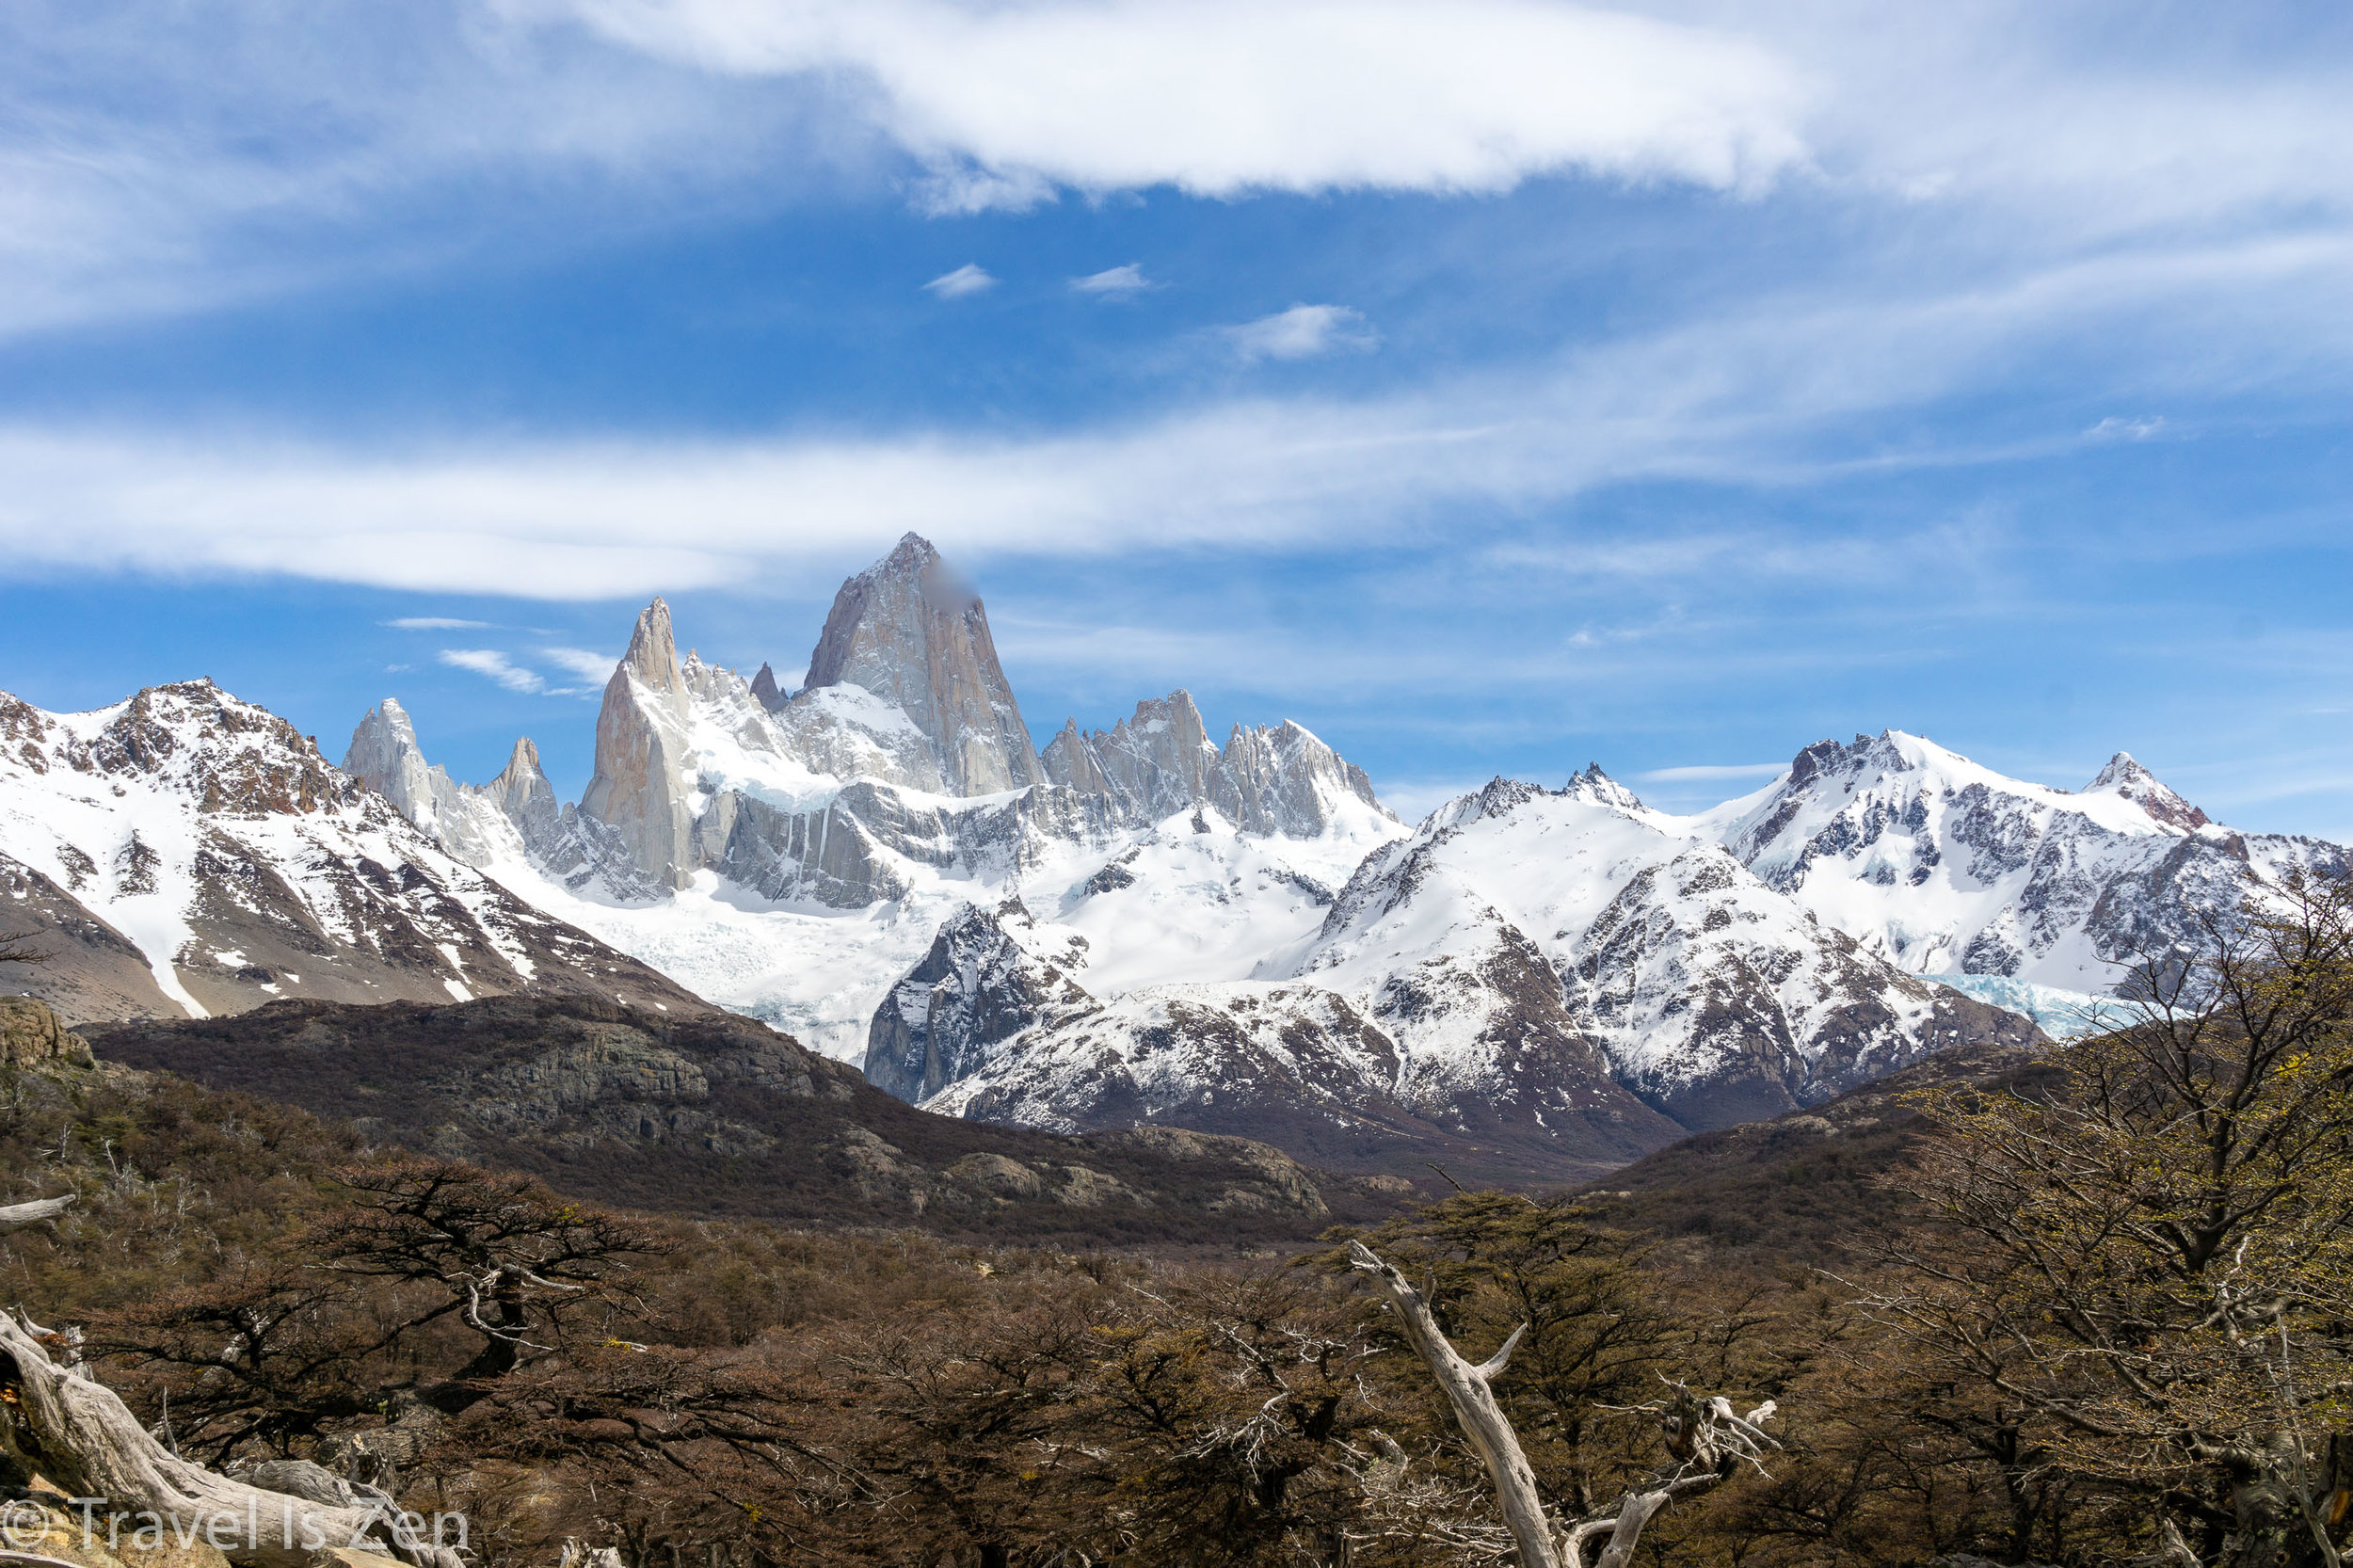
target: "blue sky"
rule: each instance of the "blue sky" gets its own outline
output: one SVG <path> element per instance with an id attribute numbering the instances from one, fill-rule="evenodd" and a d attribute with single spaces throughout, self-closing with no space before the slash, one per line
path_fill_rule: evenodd
<path id="1" fill-rule="evenodd" d="M 1685 5 L 1614 11 L 1517 0 L 954 5 L 942 0 L 535 0 L 33 4 L 0 14 L 0 544 L 9 559 L 0 685 L 53 709 L 100 705 L 145 683 L 206 673 L 316 732 L 331 756 L 373 700 L 399 695 L 435 759 L 479 779 L 527 732 L 568 793 L 586 779 L 598 669 L 656 591 L 707 658 L 797 669 L 840 579 L 920 528 L 976 576 L 1035 737 L 1185 684 L 1216 726 L 1296 716 L 1358 760 L 1408 812 L 1499 771 L 1551 781 L 1592 760 L 1675 808 L 1738 793 L 1811 740 L 1897 726 L 2020 775 L 2074 786 L 2122 747 L 2233 824 L 2353 837 L 2353 24 L 2335 7 Z"/>

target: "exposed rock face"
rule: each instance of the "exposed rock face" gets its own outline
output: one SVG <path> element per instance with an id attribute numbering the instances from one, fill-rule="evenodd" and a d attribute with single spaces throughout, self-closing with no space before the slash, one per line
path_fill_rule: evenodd
<path id="1" fill-rule="evenodd" d="M 109 710 L 56 716 L 0 695 L 0 874 L 36 909 L 53 960 L 9 979 L 51 1000 L 71 1020 L 168 1009 L 193 1015 L 248 1008 L 284 995 L 362 1000 L 547 989 L 587 991 L 685 1009 L 703 1004 L 642 965 L 521 903 L 424 836 L 386 799 L 326 762 L 309 740 L 267 712 L 199 681 L 149 689 Z M 127 947 L 144 963 L 147 985 L 133 984 Z"/>
<path id="2" fill-rule="evenodd" d="M 999 663 L 981 600 L 947 567 L 928 541 L 909 533 L 884 561 L 842 584 L 810 660 L 807 687 L 813 691 L 851 683 L 899 708 L 931 743 L 949 792 L 965 797 L 1024 789 L 1040 778 L 1032 744 Z"/>
<path id="3" fill-rule="evenodd" d="M 1100 1001 L 1064 997 L 1040 1006 L 1027 1027 L 984 1048 L 973 1069 L 924 1102 L 927 1109 L 982 1120 L 1070 1130 L 1132 1126 L 1243 1136 L 1274 1144 L 1320 1165 L 1349 1171 L 1417 1175 L 1435 1159 L 1463 1179 L 1508 1182 L 1577 1179 L 1669 1140 L 1680 1130 L 1601 1076 L 1568 1073 L 1597 1092 L 1582 1109 L 1608 1102 L 1594 1126 L 1530 1082 L 1528 1097 L 1549 1114 L 1530 1118 L 1525 1107 L 1474 1100 L 1458 1107 L 1423 1092 L 1391 1034 L 1352 1001 L 1319 984 L 1246 983 L 1145 987 Z M 1559 1065 L 1558 1041 L 1527 1030 L 1514 1040 L 1506 1075 L 1538 1080 Z M 1595 1053 L 1572 1036 L 1572 1050 L 1589 1060 Z M 1557 1089 L 1563 1075 L 1556 1070 L 1541 1088 Z"/>
<path id="4" fill-rule="evenodd" d="M 489 784 L 478 787 L 455 782 L 444 768 L 426 762 L 410 718 L 394 698 L 386 697 L 356 728 L 343 762 L 343 769 L 391 801 L 409 821 L 467 864 L 483 867 L 516 858 L 520 845 L 548 850 L 561 834 L 561 810 L 550 783 L 540 772 L 536 745 L 527 738 L 518 739 L 505 768 Z"/>
<path id="5" fill-rule="evenodd" d="M 581 814 L 613 829 L 636 867 L 662 887 L 687 887 L 695 868 L 693 857 L 691 696 L 677 656 L 668 605 L 658 597 L 638 618 L 628 650 L 608 683 L 597 725 L 594 775 L 581 803 Z"/>
<path id="6" fill-rule="evenodd" d="M 397 700 L 389 696 L 365 715 L 353 733 L 343 762 L 344 770 L 386 797 L 419 828 L 440 836 L 441 808 L 456 790 L 444 770 L 428 766 L 418 744 L 412 720 Z"/>
<path id="7" fill-rule="evenodd" d="M 1722 849 L 1708 844 L 1638 872 L 1587 932 L 1570 976 L 1572 996 L 1602 1032 L 1626 1041 L 1625 1080 L 1683 1125 L 1702 1129 L 1778 1115 L 1866 1081 L 1932 1051 L 1979 1044 L 2025 1048 L 2038 1038 L 2032 1022 L 1947 989 L 1890 973 L 1842 932 L 1822 928 L 1774 931 L 1780 912 Z M 1657 1041 L 1662 1020 L 1650 1013 L 1662 1002 L 1689 1018 L 1672 1050 L 1643 1052 L 1640 1045 Z"/>
<path id="8" fill-rule="evenodd" d="M 452 781 L 443 767 L 427 764 L 408 715 L 389 697 L 356 728 L 344 769 L 390 800 L 409 821 L 467 865 L 509 874 L 533 869 L 576 890 L 594 885 L 616 897 L 658 897 L 664 888 L 638 869 L 619 830 L 557 802 L 531 739 L 519 738 L 504 769 L 488 783 L 477 786 Z"/>
<path id="9" fill-rule="evenodd" d="M 943 923 L 927 955 L 895 987 L 873 1017 L 863 1070 L 868 1080 L 909 1102 L 921 1102 L 950 1084 L 980 1071 L 994 1048 L 1038 1022 L 1049 1008 L 1091 1007 L 1093 1001 L 1070 976 L 1084 964 L 1085 938 L 1048 939 L 1018 900 L 1009 900 L 991 911 L 969 905 Z"/>
<path id="10" fill-rule="evenodd" d="M 526 842 L 546 841 L 555 834 L 562 811 L 552 786 L 542 771 L 535 744 L 526 737 L 518 739 L 506 765 L 483 791 L 520 830 Z"/>
<path id="11" fill-rule="evenodd" d="M 1058 784 L 1080 792 L 1111 796 L 1125 815 L 1142 822 L 1158 822 L 1211 798 L 1211 778 L 1221 760 L 1220 751 L 1210 741 L 1190 694 L 1180 689 L 1163 698 L 1140 700 L 1131 718 L 1120 722 L 1112 731 L 1081 734 L 1071 720 L 1048 747 L 1043 759 L 1048 776 Z"/>
<path id="12" fill-rule="evenodd" d="M 1272 949 L 1302 941 L 1364 850 L 1400 831 L 1362 776 L 1303 729 L 1238 730 L 1230 769 L 1185 693 L 1147 702 L 1107 736 L 1064 731 L 1042 760 L 1031 758 L 989 638 L 984 608 L 913 537 L 842 589 L 808 685 L 792 692 L 769 665 L 752 680 L 677 651 L 666 606 L 649 605 L 605 696 L 594 784 L 582 807 L 555 808 L 525 758 L 488 787 L 440 783 L 407 725 L 379 710 L 351 761 L 439 840 L 515 888 L 552 883 L 548 907 L 629 941 L 729 1002 L 804 1032 L 844 1057 L 865 1050 L 875 1003 L 921 957 L 940 921 L 978 893 L 984 906 L 1014 895 L 1058 907 L 1085 894 L 1097 902 L 1086 920 L 1115 933 L 1128 955 L 1115 984 L 1248 977 Z M 690 913 L 672 898 L 700 876 L 717 883 Z M 1170 852 L 1161 831 L 1187 833 L 1209 856 Z M 806 923 L 872 910 L 876 918 Z M 1025 787 L 974 794 L 1025 776 Z"/>
<path id="13" fill-rule="evenodd" d="M 1467 1095 L 1421 1074 L 1372 1016 L 1322 984 L 1246 983 L 1151 986 L 1097 1000 L 1076 981 L 1086 942 L 1010 903 L 997 910 L 963 909 L 873 1016 L 866 1070 L 869 1080 L 929 1109 L 971 1118 L 1073 1131 L 1144 1124 L 1265 1139 L 1335 1169 L 1417 1173 L 1435 1156 L 1481 1180 L 1573 1179 L 1657 1145 L 1680 1130 L 1611 1080 L 1602 1053 L 1567 1018 L 1557 980 L 1532 950 L 1508 954 L 1486 978 L 1495 1005 L 1481 1020 L 1498 1065 Z M 1384 1000 L 1410 1014 L 1445 1003 L 1392 995 Z"/>
<path id="14" fill-rule="evenodd" d="M 63 1019 L 48 1003 L 30 996 L 0 996 L 0 1064 L 15 1069 L 55 1064 L 82 1068 L 93 1064 L 88 1041 L 68 1028 Z"/>
<path id="15" fill-rule="evenodd" d="M 1138 703 L 1134 715 L 1107 732 L 1081 733 L 1071 720 L 1048 746 L 1041 760 L 1048 778 L 1066 789 L 1112 800 L 1122 818 L 1144 825 L 1209 804 L 1244 833 L 1317 838 L 1347 817 L 1394 820 L 1377 799 L 1368 776 L 1297 723 L 1273 728 L 1234 728 L 1223 751 L 1209 741 L 1191 696 L 1181 689 L 1165 697 Z"/>
<path id="16" fill-rule="evenodd" d="M 1365 772 L 1345 760 L 1302 726 L 1287 721 L 1277 728 L 1235 727 L 1210 782 L 1210 801 L 1246 831 L 1299 837 L 1316 837 L 1333 823 L 1339 803 L 1348 799 L 1382 810 Z"/>
<path id="17" fill-rule="evenodd" d="M 2153 776 L 2126 752 L 2116 753 L 2089 785 L 2084 793 L 2109 793 L 2137 805 L 2153 821 L 2188 833 L 2209 824 L 2210 820 L 2202 810 L 2190 805 Z"/>
<path id="18" fill-rule="evenodd" d="M 1843 746 L 1826 740 L 1799 753 L 1789 772 L 1761 795 L 1701 820 L 1758 877 L 1908 970 L 1966 984 L 1969 977 L 2000 977 L 2097 994 L 2121 983 L 2129 961 L 2204 948 L 2210 921 L 2233 920 L 2243 899 L 2275 897 L 2280 879 L 2297 870 L 2333 873 L 2345 866 L 2345 849 L 2317 840 L 2237 833 L 2215 824 L 2121 753 L 2080 793 L 2009 779 L 1920 738 L 1893 730 Z"/>

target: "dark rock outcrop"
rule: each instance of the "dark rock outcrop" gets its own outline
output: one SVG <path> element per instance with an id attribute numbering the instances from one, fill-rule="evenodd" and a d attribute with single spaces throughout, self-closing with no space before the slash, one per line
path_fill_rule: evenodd
<path id="1" fill-rule="evenodd" d="M 928 953 L 892 990 L 872 1017 L 863 1072 L 869 1081 L 903 1099 L 918 1103 L 984 1067 L 993 1048 L 1037 1023 L 1049 1008 L 1088 1007 L 1093 1002 L 1070 973 L 1083 959 L 1084 938 L 1075 938 L 1076 951 L 1054 955 L 1036 940 L 1034 920 L 1017 900 L 1008 900 L 992 911 L 969 904 L 943 922 Z"/>
<path id="2" fill-rule="evenodd" d="M 1397 1188 L 1317 1175 L 1266 1145 L 1215 1136 L 1173 1142 L 1153 1132 L 1071 1137 L 927 1115 L 762 1025 L 726 1013 L 667 1014 L 577 998 L 509 997 L 464 1004 L 355 1006 L 287 1001 L 229 1018 L 122 1023 L 89 1032 L 99 1058 L 351 1118 L 379 1141 L 540 1175 L 559 1188 L 603 1201 L 674 1212 L 831 1224 L 913 1224 L 954 1233 L 1089 1240 L 1215 1244 L 1306 1238 L 1334 1217 L 1379 1215 L 1398 1202 Z"/>

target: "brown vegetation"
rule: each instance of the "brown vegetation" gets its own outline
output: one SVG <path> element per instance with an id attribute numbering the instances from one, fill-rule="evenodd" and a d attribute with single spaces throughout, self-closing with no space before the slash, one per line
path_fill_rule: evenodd
<path id="1" fill-rule="evenodd" d="M 1515 1550 L 1493 1479 L 1423 1358 L 1441 1341 L 1479 1376 L 1559 1547 L 1625 1545 L 1604 1560 L 1737 1566 L 2047 1563 L 2297 1568 L 2342 1561 L 2353 1481 L 2353 892 L 2313 885 L 2297 918 L 2217 928 L 2210 961 L 2151 970 L 2141 1021 L 2026 1070 L 2007 1060 L 1817 1119 L 1870 1156 L 1804 1191 L 1846 1194 L 1817 1210 L 1746 1190 L 1789 1161 L 1762 1129 L 1715 1166 L 1687 1149 L 1685 1192 L 1649 1176 L 1599 1202 L 1462 1192 L 1286 1259 L 1219 1260 L 602 1212 L 522 1176 L 367 1147 L 350 1127 L 172 1080 L 83 1069 L 19 1072 L 0 1086 L 0 1142 L 24 1199 L 76 1193 L 71 1209 L 0 1240 L 0 1297 L 87 1328 L 97 1368 L 191 1458 L 305 1457 L 398 1492 L 423 1512 L 463 1509 L 482 1561 L 553 1564 L 567 1538 L 615 1547 L 626 1564 L 1075 1568 L 1081 1564 L 1497 1565 Z M 1791 1245 L 1627 1222 L 1695 1204 L 1689 1190 L 1740 1197 L 1752 1226 L 1791 1225 Z M 1712 1395 L 1745 1412 L 1773 1401 L 1775 1448 L 1724 1425 Z M 1396 1271 L 1374 1289 L 1347 1256 L 1353 1239 Z M 1833 1235 L 1838 1203 L 1882 1221 Z M 1642 1498 L 1640 1538 L 1616 1528 Z"/>

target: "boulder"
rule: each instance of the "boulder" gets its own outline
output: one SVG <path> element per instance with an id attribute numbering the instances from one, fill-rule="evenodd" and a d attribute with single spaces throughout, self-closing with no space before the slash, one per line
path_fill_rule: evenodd
<path id="1" fill-rule="evenodd" d="M 74 1067 L 89 1067 L 95 1064 L 89 1048 L 82 1036 L 70 1031 L 61 1017 L 46 1001 L 28 996 L 0 996 L 0 1066 L 24 1067 L 55 1064 Z"/>

